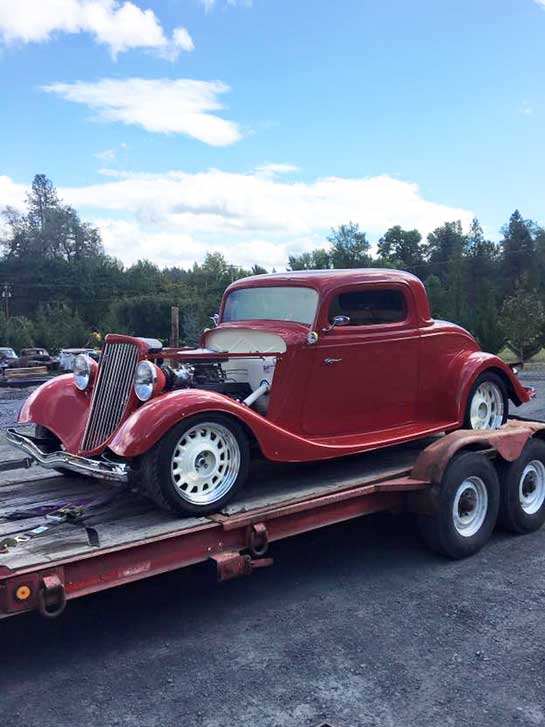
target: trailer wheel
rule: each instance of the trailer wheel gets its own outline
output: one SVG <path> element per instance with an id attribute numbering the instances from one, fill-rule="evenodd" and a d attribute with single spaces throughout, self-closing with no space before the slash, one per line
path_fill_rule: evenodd
<path id="1" fill-rule="evenodd" d="M 500 508 L 498 520 L 499 525 L 509 531 L 521 534 L 534 531 L 541 527 L 545 520 L 545 442 L 538 439 L 530 439 L 525 446 L 521 455 L 515 461 L 503 463 L 499 469 L 501 485 Z"/>
<path id="2" fill-rule="evenodd" d="M 201 515 L 220 510 L 243 485 L 247 477 L 249 461 L 249 444 L 246 434 L 237 422 L 222 414 L 205 413 L 193 417 L 176 425 L 148 452 L 142 457 L 140 470 L 142 492 L 162 508 L 181 514 Z"/>
<path id="3" fill-rule="evenodd" d="M 427 545 L 433 550 L 450 558 L 457 559 L 472 555 L 481 549 L 489 539 L 495 526 L 499 507 L 500 489 L 498 478 L 494 466 L 484 455 L 473 452 L 465 452 L 454 458 L 447 468 L 443 476 L 438 494 L 437 510 L 433 514 L 419 515 L 419 522 L 421 533 Z"/>
<path id="4" fill-rule="evenodd" d="M 508 398 L 505 383 L 500 377 L 491 371 L 486 371 L 477 378 L 470 391 L 467 401 L 464 420 L 464 428 L 475 430 L 484 430 L 497 429 L 508 420 Z"/>

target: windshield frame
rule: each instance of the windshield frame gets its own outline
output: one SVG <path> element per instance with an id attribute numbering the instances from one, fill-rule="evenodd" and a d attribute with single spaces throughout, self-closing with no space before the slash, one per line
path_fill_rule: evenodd
<path id="1" fill-rule="evenodd" d="M 259 322 L 267 321 L 283 323 L 290 323 L 307 327 L 312 329 L 318 315 L 320 306 L 320 292 L 315 286 L 307 284 L 303 285 L 300 284 L 296 285 L 283 283 L 278 284 L 258 285 L 260 284 L 242 286 L 229 289 L 225 292 L 222 302 L 220 313 L 220 323 L 232 324 L 245 323 L 250 321 Z M 262 290 L 271 288 L 278 289 L 302 289 L 314 291 L 316 297 L 315 302 L 315 307 L 312 315 L 312 319 L 309 323 L 305 322 L 280 318 L 242 318 L 234 320 L 225 320 L 225 313 L 228 297 L 234 293 L 238 293 L 245 290 L 253 290 L 257 289 Z"/>

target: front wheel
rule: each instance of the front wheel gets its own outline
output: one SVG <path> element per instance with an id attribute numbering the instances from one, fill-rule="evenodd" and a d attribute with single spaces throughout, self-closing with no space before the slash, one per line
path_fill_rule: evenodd
<path id="1" fill-rule="evenodd" d="M 162 508 L 182 514 L 201 515 L 220 510 L 243 485 L 247 477 L 249 461 L 249 449 L 248 438 L 240 425 L 229 417 L 219 414 L 205 413 L 191 418 L 175 426 L 148 452 L 143 456 L 141 464 L 141 480 L 143 492 Z"/>
<path id="2" fill-rule="evenodd" d="M 475 430 L 492 430 L 498 428 L 507 421 L 508 411 L 508 398 L 505 383 L 499 376 L 492 372 L 485 372 L 478 377 L 471 389 L 467 401 L 463 428 Z"/>

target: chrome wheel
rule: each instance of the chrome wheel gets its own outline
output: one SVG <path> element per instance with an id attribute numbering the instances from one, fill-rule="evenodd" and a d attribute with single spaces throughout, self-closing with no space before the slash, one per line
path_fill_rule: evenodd
<path id="1" fill-rule="evenodd" d="M 454 499 L 452 513 L 454 526 L 457 532 L 462 536 L 467 537 L 471 537 L 479 531 L 485 520 L 488 508 L 488 495 L 486 485 L 480 477 L 472 476 L 463 481 L 456 492 Z"/>
<path id="2" fill-rule="evenodd" d="M 209 505 L 221 499 L 235 484 L 240 470 L 241 458 L 240 447 L 234 435 L 227 427 L 215 422 L 204 422 L 185 431 L 175 446 L 171 462 L 171 472 L 172 480 L 180 496 L 189 503 L 197 505 Z"/>
<path id="3" fill-rule="evenodd" d="M 545 466 L 541 460 L 532 460 L 525 467 L 520 478 L 519 487 L 519 497 L 521 508 L 526 514 L 533 515 L 541 508 L 545 499 Z"/>
<path id="4" fill-rule="evenodd" d="M 504 415 L 504 399 L 500 387 L 495 383 L 491 381 L 485 381 L 478 386 L 473 395 L 470 408 L 470 419 L 471 429 L 476 430 L 498 429 L 502 424 Z"/>

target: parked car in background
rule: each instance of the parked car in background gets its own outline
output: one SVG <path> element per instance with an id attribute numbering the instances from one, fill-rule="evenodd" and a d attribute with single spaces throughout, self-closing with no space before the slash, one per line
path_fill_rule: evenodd
<path id="1" fill-rule="evenodd" d="M 13 348 L 9 347 L 0 347 L 0 369 L 2 374 L 6 368 L 14 365 L 18 361 L 18 357 L 16 353 Z"/>
<path id="2" fill-rule="evenodd" d="M 18 367 L 23 368 L 30 367 L 47 366 L 48 369 L 52 369 L 58 366 L 58 358 L 51 356 L 45 348 L 39 348 L 26 348 L 21 350 L 18 363 Z"/>
<path id="3" fill-rule="evenodd" d="M 99 353 L 96 349 L 82 348 L 67 348 L 61 350 L 59 353 L 59 367 L 62 371 L 69 372 L 73 371 L 76 357 L 81 354 L 88 356 L 93 360 L 98 361 Z"/>

